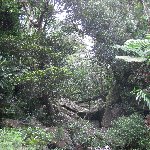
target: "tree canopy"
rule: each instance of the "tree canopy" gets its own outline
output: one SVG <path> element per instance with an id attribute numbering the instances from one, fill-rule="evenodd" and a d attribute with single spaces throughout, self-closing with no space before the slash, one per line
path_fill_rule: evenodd
<path id="1" fill-rule="evenodd" d="M 115 126 L 108 133 L 113 134 L 115 130 L 121 127 L 124 128 L 116 134 L 122 133 L 126 128 L 130 128 L 126 120 L 130 121 L 131 125 L 135 126 L 134 120 L 141 126 L 137 129 L 143 129 L 140 139 L 136 141 L 142 148 L 146 148 L 143 143 L 148 143 L 149 134 L 147 132 L 147 127 L 143 127 L 144 124 L 139 114 L 145 115 L 149 114 L 150 108 L 150 10 L 150 2 L 147 0 L 42 0 L 1 0 L 0 3 L 0 126 L 4 119 L 10 119 L 27 120 L 34 117 L 45 126 L 61 126 L 59 133 L 62 127 L 69 132 L 71 140 L 78 143 L 83 148 L 88 148 L 89 145 L 97 145 L 101 137 L 92 130 L 90 125 L 85 123 L 88 120 L 95 125 L 98 120 L 98 128 Z M 116 140 L 120 138 L 116 136 L 115 141 L 111 140 L 106 136 L 104 145 L 109 144 L 117 149 L 121 144 Z M 129 145 L 124 139 L 120 139 L 126 149 L 134 146 L 137 148 L 130 140 Z M 14 130 L 20 139 L 21 132 L 29 132 L 22 130 L 23 131 Z M 111 122 L 123 116 L 127 116 L 119 120 L 113 124 Z M 83 124 L 87 125 L 83 131 L 80 129 Z M 86 127 L 89 128 L 93 135 L 89 135 Z M 10 131 L 2 130 L 4 134 Z M 146 125 L 150 125 L 148 118 Z M 79 129 L 80 134 L 78 135 L 77 129 Z M 142 138 L 145 138 L 142 144 Z M 82 122 L 79 126 L 78 122 Z M 91 143 L 93 139 L 95 143 Z M 75 143 L 71 143 L 76 147 Z M 85 134 L 87 137 L 85 141 Z M 72 122 L 69 122 L 70 118 Z"/>

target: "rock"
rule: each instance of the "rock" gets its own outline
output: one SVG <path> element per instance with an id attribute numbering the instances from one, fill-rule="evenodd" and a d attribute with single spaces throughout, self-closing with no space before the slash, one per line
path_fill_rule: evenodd
<path id="1" fill-rule="evenodd" d="M 105 105 L 103 101 L 101 99 L 97 99 L 97 100 L 94 101 L 94 100 L 90 102 L 90 107 L 88 106 L 88 102 L 83 102 L 78 104 L 82 107 L 85 107 L 89 110 L 85 112 L 78 112 L 78 115 L 83 118 L 87 120 L 91 121 L 91 122 L 94 126 L 98 128 L 101 127 L 101 123 L 104 112 L 104 105 Z"/>
<path id="2" fill-rule="evenodd" d="M 89 122 L 93 125 L 93 127 L 98 129 L 100 126 L 100 122 L 97 120 L 93 120 Z"/>
<path id="3" fill-rule="evenodd" d="M 90 102 L 90 108 L 89 106 L 89 102 L 75 102 L 68 100 L 70 99 L 64 98 L 60 98 L 62 99 L 57 100 L 57 109 L 59 112 L 56 119 L 55 118 L 56 124 L 64 124 L 76 121 L 77 120 L 80 118 L 91 121 L 95 127 L 101 127 L 101 123 L 102 117 L 104 113 L 104 104 L 102 100 L 100 99 L 94 101 L 94 100 Z"/>
<path id="4" fill-rule="evenodd" d="M 149 128 L 150 126 L 150 114 L 148 114 L 145 118 L 145 123 Z"/>
<path id="5" fill-rule="evenodd" d="M 59 111 L 57 119 L 56 117 L 57 124 L 61 124 L 60 125 L 68 123 L 73 122 L 76 120 L 78 120 L 81 116 L 79 115 L 80 113 L 87 114 L 88 110 L 88 109 L 81 107 L 74 102 L 70 101 L 69 99 L 61 98 L 62 99 L 58 100 L 58 109 Z"/>
<path id="6" fill-rule="evenodd" d="M 61 98 L 59 101 L 60 106 L 66 108 L 66 109 L 71 111 L 75 113 L 80 112 L 78 113 L 82 112 L 86 112 L 90 111 L 86 108 L 80 106 L 75 103 L 76 102 L 71 101 L 68 99 Z"/>
<path id="7" fill-rule="evenodd" d="M 54 149 L 58 148 L 57 144 L 54 142 L 49 142 L 47 145 L 48 149 Z"/>
<path id="8" fill-rule="evenodd" d="M 118 104 L 114 104 L 114 106 L 110 107 L 112 106 L 108 106 L 105 110 L 103 118 L 101 123 L 102 125 L 102 127 L 107 127 L 105 128 L 111 127 L 111 122 L 119 117 L 123 116 L 124 114 L 124 109 Z"/>
<path id="9" fill-rule="evenodd" d="M 27 123 L 25 123 L 21 121 L 13 119 L 2 119 L 2 126 L 7 127 L 13 128 L 17 128 L 24 127 L 30 125 Z"/>
<path id="10" fill-rule="evenodd" d="M 111 111 L 111 107 L 110 109 L 109 107 L 105 109 L 104 115 L 101 123 L 102 127 L 106 127 L 107 128 L 111 126 L 111 122 L 113 119 L 112 112 Z"/>

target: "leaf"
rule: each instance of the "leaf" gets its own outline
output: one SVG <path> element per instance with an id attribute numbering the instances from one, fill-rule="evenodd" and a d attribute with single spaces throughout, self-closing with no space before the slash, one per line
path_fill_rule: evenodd
<path id="1" fill-rule="evenodd" d="M 137 91 L 134 92 L 136 93 L 136 100 L 140 101 L 142 98 L 143 100 L 147 105 L 149 107 L 150 110 L 150 95 L 144 91 L 140 89 L 138 89 Z M 137 93 L 136 92 L 137 92 Z"/>
<path id="2" fill-rule="evenodd" d="M 114 57 L 117 59 L 121 59 L 127 62 L 143 62 L 147 60 L 146 58 L 142 57 L 138 57 L 124 56 L 118 56 Z"/>
<path id="3" fill-rule="evenodd" d="M 4 83 L 0 82 L 0 86 L 3 90 L 3 84 Z"/>

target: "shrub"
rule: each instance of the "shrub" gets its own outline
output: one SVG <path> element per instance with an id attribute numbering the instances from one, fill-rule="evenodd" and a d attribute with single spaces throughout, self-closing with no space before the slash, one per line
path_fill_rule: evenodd
<path id="1" fill-rule="evenodd" d="M 45 130 L 38 127 L 36 127 L 32 128 L 34 127 L 30 127 L 22 129 L 22 137 L 23 135 L 25 145 L 29 145 L 38 147 L 42 147 L 47 145 L 52 139 L 53 138 L 51 133 L 46 133 L 46 132 Z"/>
<path id="2" fill-rule="evenodd" d="M 21 132 L 18 131 L 14 129 L 3 128 L 5 129 L 0 129 L 0 136 L 1 134 L 0 141 L 0 149 L 3 150 L 15 150 L 22 146 L 23 140 Z"/>
<path id="3" fill-rule="evenodd" d="M 69 131 L 70 131 L 70 135 L 74 144 L 76 145 L 80 145 L 84 148 L 86 149 L 88 147 L 95 147 L 99 146 L 104 145 L 101 133 L 92 126 L 89 121 L 82 120 L 78 120 L 78 121 L 72 123 L 68 125 Z"/>
<path id="4" fill-rule="evenodd" d="M 0 136 L 1 134 L 0 141 L 0 149 L 5 150 L 18 150 L 22 149 L 29 150 L 36 150 L 44 148 L 52 139 L 52 135 L 49 133 L 45 133 L 47 132 L 43 130 L 45 129 L 37 128 L 38 127 L 34 128 L 29 127 L 27 128 L 18 129 L 12 128 L 6 128 L 0 129 Z"/>
<path id="5" fill-rule="evenodd" d="M 109 146 L 110 144 L 112 148 L 113 147 L 114 150 L 121 150 L 119 149 L 128 150 L 132 149 L 149 150 L 150 148 L 150 141 L 149 143 L 150 136 L 149 129 L 145 126 L 143 118 L 140 115 L 136 114 L 132 114 L 132 115 L 128 117 L 122 116 L 124 117 L 121 117 L 117 120 L 112 123 L 112 127 L 108 130 L 106 136 L 106 141 L 107 139 Z"/>

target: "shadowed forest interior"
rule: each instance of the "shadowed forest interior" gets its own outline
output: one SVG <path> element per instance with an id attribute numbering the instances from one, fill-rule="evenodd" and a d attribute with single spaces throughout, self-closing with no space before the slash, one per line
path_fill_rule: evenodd
<path id="1" fill-rule="evenodd" d="M 150 150 L 150 4 L 149 0 L 0 0 L 0 150 L 47 150 L 51 149 L 60 150 Z"/>

